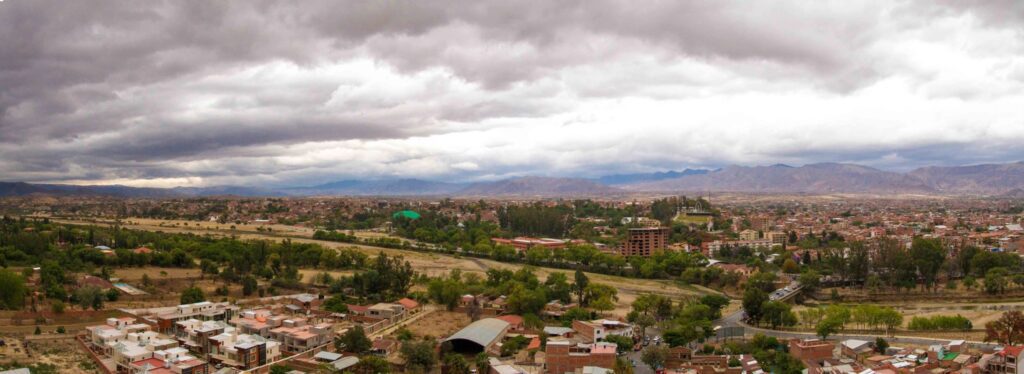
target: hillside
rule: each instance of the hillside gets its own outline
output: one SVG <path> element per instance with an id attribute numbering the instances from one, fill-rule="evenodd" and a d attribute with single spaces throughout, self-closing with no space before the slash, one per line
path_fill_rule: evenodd
<path id="1" fill-rule="evenodd" d="M 1005 194 L 1017 189 L 1024 188 L 1024 161 L 1006 164 L 986 164 L 966 166 L 946 167 L 925 167 L 911 171 L 908 175 L 918 179 L 940 193 L 962 194 L 966 193 L 975 194 Z"/>
<path id="2" fill-rule="evenodd" d="M 441 195 L 450 195 L 464 188 L 467 184 L 439 182 L 416 179 L 398 179 L 394 180 L 348 180 L 333 182 L 316 186 L 286 189 L 289 193 L 301 195 L 318 195 L 377 196 L 418 196 Z"/>
<path id="3" fill-rule="evenodd" d="M 784 165 L 760 166 L 755 167 L 733 166 L 700 175 L 692 175 L 660 181 L 632 184 L 627 189 L 638 191 L 708 191 L 774 193 L 927 193 L 935 190 L 916 178 L 903 174 L 878 170 L 873 168 L 852 164 L 822 163 L 795 167 Z"/>
<path id="4" fill-rule="evenodd" d="M 600 196 L 620 194 L 626 192 L 591 180 L 574 178 L 528 177 L 520 177 L 492 182 L 475 183 L 458 192 L 458 195 L 469 196 Z"/>

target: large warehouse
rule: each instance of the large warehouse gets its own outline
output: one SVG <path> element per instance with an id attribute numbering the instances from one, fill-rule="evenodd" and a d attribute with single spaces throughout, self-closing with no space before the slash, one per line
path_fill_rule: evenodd
<path id="1" fill-rule="evenodd" d="M 496 343 L 500 342 L 507 332 L 510 326 L 509 322 L 494 318 L 485 318 L 472 323 L 443 341 L 452 343 L 454 351 L 462 353 L 473 353 L 486 351 L 492 348 Z"/>

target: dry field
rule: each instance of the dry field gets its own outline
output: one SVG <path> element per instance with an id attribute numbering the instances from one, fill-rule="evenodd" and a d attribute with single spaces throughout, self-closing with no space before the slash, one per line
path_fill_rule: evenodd
<path id="1" fill-rule="evenodd" d="M 430 336 L 436 338 L 449 336 L 464 327 L 470 323 L 470 318 L 464 313 L 441 310 L 433 312 L 429 315 L 406 326 L 416 337 Z"/>
<path id="2" fill-rule="evenodd" d="M 34 355 L 32 362 L 37 363 L 56 365 L 60 373 L 75 374 L 93 373 L 97 372 L 94 361 L 90 358 L 74 340 L 70 339 L 62 340 L 33 340 L 28 343 Z"/>

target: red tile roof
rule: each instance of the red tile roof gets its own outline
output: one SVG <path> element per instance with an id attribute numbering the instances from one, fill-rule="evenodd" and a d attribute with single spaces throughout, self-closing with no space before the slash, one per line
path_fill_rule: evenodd
<path id="1" fill-rule="evenodd" d="M 397 303 L 400 304 L 407 309 L 414 309 L 418 307 L 419 303 L 414 300 L 407 298 L 403 298 L 399 300 L 398 299 Z"/>
<path id="2" fill-rule="evenodd" d="M 1018 357 L 1020 356 L 1022 351 L 1024 351 L 1024 346 L 1007 346 L 998 354 L 1003 355 L 1010 355 L 1014 357 Z"/>
<path id="3" fill-rule="evenodd" d="M 523 317 L 522 317 L 518 315 L 502 315 L 495 318 L 505 321 L 512 325 L 520 325 L 524 322 Z"/>

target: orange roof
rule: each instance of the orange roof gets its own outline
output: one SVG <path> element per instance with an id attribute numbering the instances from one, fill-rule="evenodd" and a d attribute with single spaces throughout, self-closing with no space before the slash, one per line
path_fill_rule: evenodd
<path id="1" fill-rule="evenodd" d="M 134 251 L 134 253 L 138 254 L 147 253 L 151 253 L 152 251 L 151 249 L 144 246 L 137 248 Z"/>
<path id="2" fill-rule="evenodd" d="M 400 304 L 407 309 L 413 309 L 418 307 L 419 303 L 414 300 L 407 298 L 402 298 L 397 301 L 398 304 Z"/>
<path id="3" fill-rule="evenodd" d="M 999 354 L 1004 356 L 1008 354 L 1013 356 L 1014 357 L 1019 357 L 1022 351 L 1024 351 L 1024 346 L 1006 346 Z"/>
<path id="4" fill-rule="evenodd" d="M 512 325 L 519 325 L 523 323 L 523 317 L 522 317 L 518 315 L 502 315 L 495 318 L 507 322 Z"/>
<path id="5" fill-rule="evenodd" d="M 538 337 L 534 337 L 530 342 L 527 347 L 527 350 L 531 350 L 538 349 L 540 348 L 541 342 L 539 338 Z"/>

